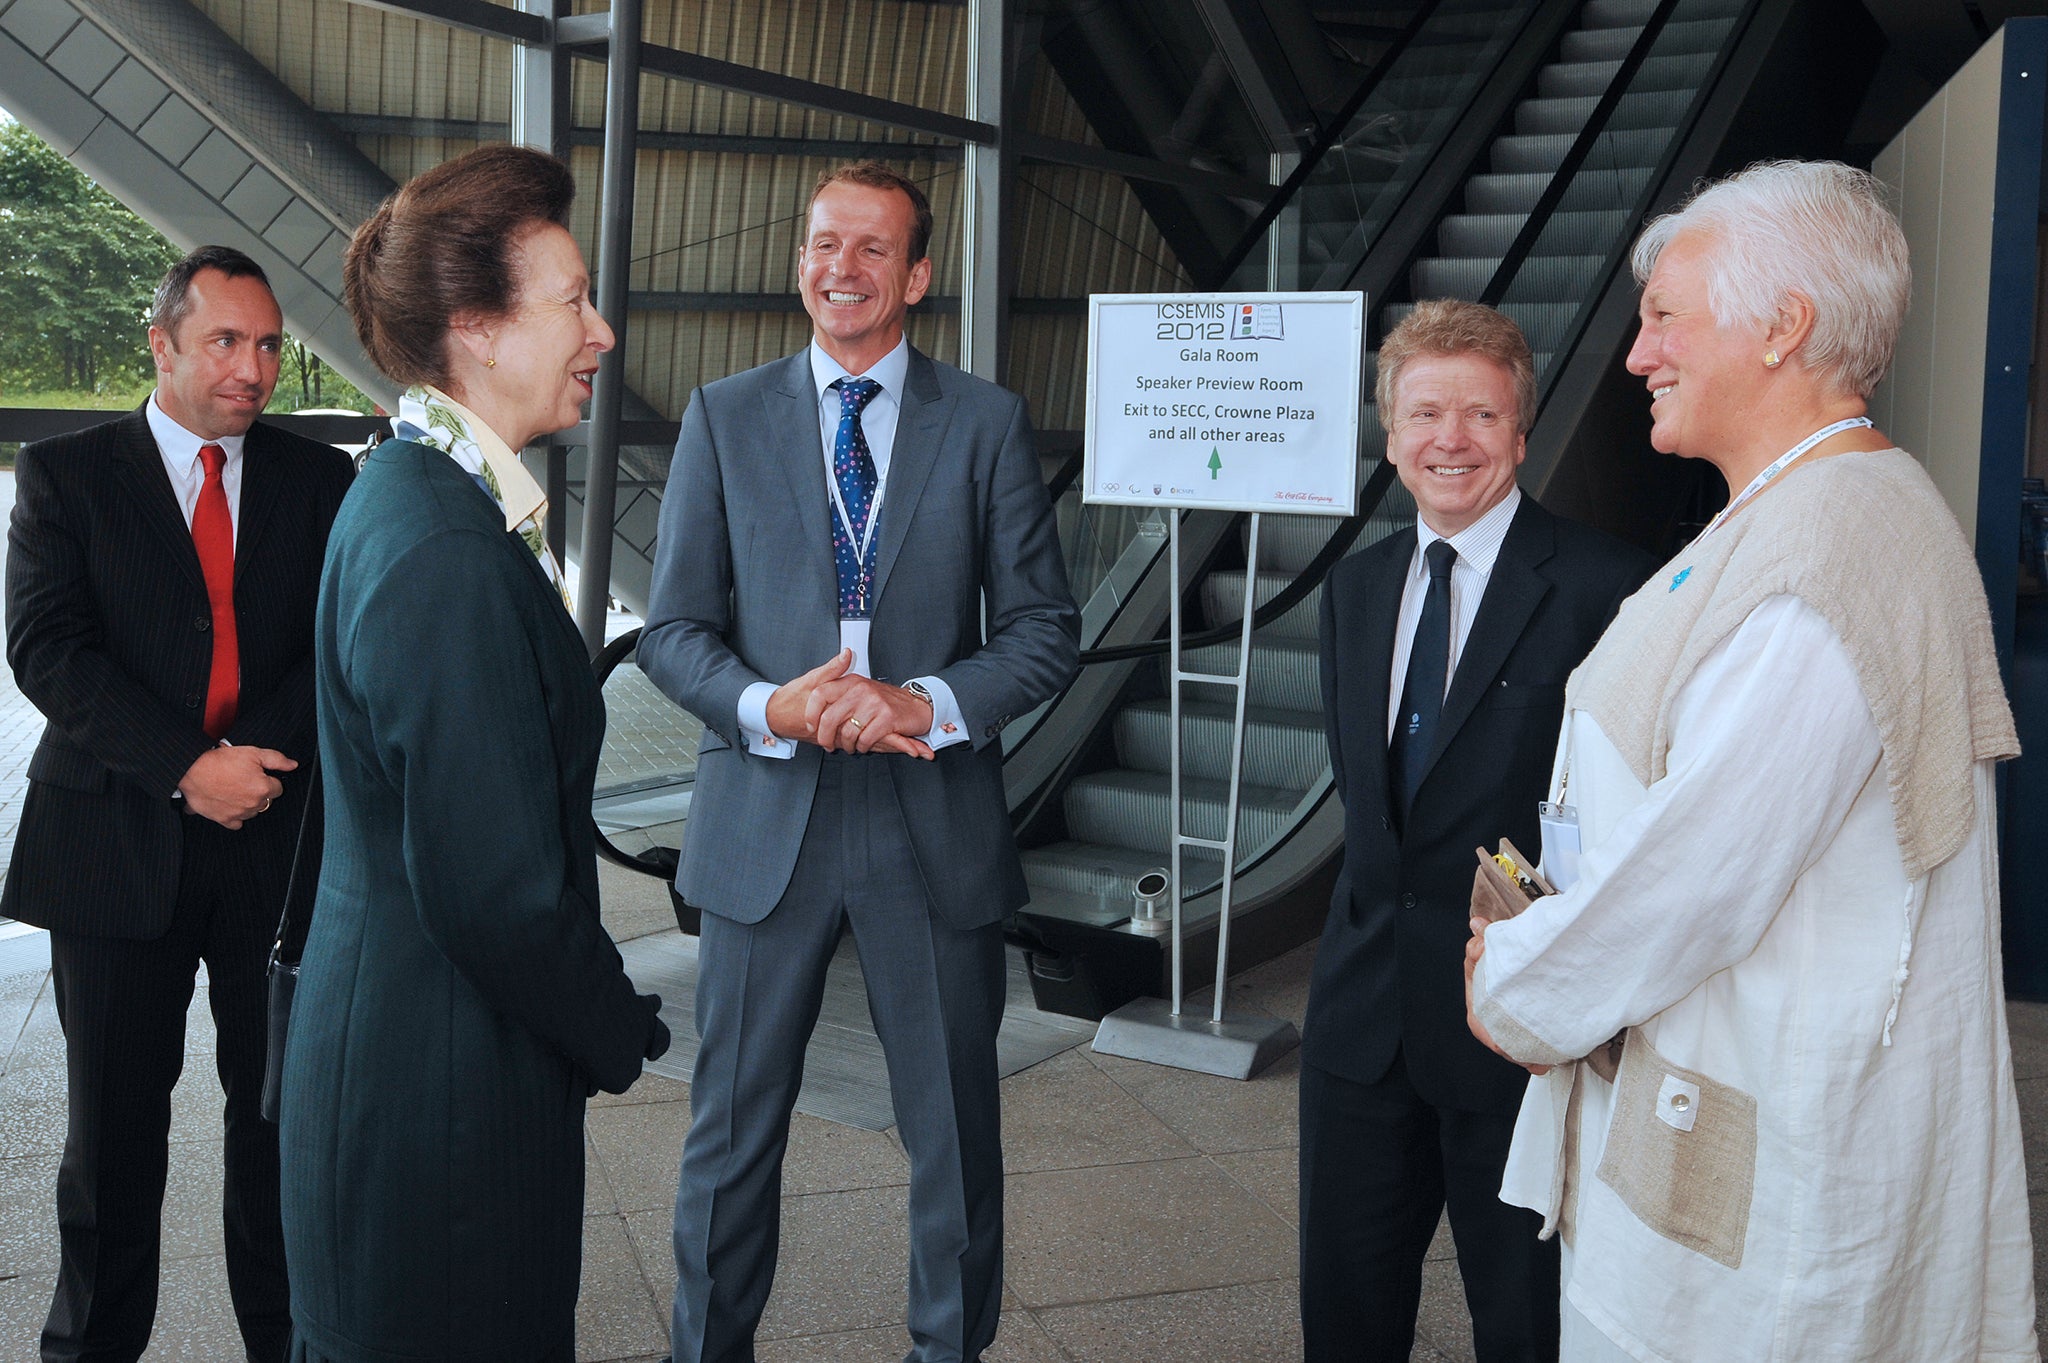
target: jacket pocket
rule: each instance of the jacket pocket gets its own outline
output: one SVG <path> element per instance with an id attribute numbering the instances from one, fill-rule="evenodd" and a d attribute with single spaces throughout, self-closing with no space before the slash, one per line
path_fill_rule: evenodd
<path id="1" fill-rule="evenodd" d="M 1613 1117 L 1597 1174 L 1646 1227 L 1731 1269 L 1740 1268 L 1753 1196 L 1757 1145 L 1757 1105 L 1754 1096 L 1667 1061 L 1649 1045 L 1639 1030 L 1628 1032 L 1616 1081 Z"/>
<path id="2" fill-rule="evenodd" d="M 95 758 L 80 749 L 56 745 L 46 740 L 39 743 L 31 757 L 26 774 L 30 780 L 86 793 L 98 794 L 107 790 L 109 770 Z"/>

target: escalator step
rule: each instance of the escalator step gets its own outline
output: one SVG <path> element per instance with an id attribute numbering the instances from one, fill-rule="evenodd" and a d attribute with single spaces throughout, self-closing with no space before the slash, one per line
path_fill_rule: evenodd
<path id="1" fill-rule="evenodd" d="M 1268 640 L 1255 636 L 1249 673 L 1250 696 L 1256 698 L 1260 704 L 1288 710 L 1318 712 L 1321 706 L 1318 651 L 1313 640 Z M 1237 667 L 1237 648 L 1235 642 L 1189 650 L 1182 656 L 1185 670 L 1232 674 Z M 1413 524 L 1412 503 L 1402 494 L 1401 504 L 1407 508 L 1407 516 L 1398 524 Z M 1388 497 L 1392 501 L 1397 488 Z"/>
<path id="2" fill-rule="evenodd" d="M 1586 168 L 1576 177 L 1559 205 L 1560 212 L 1613 210 L 1630 211 L 1648 182 L 1653 170 L 1647 166 L 1618 169 Z M 1466 181 L 1465 206 L 1467 213 L 1484 214 L 1510 213 L 1526 216 L 1533 208 L 1552 177 L 1546 171 L 1511 174 L 1477 174 Z"/>
<path id="3" fill-rule="evenodd" d="M 1531 303 L 1577 302 L 1583 298 L 1586 285 L 1605 259 L 1603 255 L 1530 255 L 1512 280 L 1507 296 L 1511 301 Z M 1427 258 L 1417 262 L 1411 273 L 1411 285 L 1416 298 L 1449 297 L 1477 300 L 1501 262 L 1494 258 Z"/>
<path id="4" fill-rule="evenodd" d="M 1244 581 L 1241 569 L 1226 569 L 1208 574 L 1201 583 L 1200 594 L 1207 624 L 1211 628 L 1242 621 Z M 1314 640 L 1316 636 L 1320 591 L 1317 587 L 1307 597 L 1259 632 L 1261 638 Z M 1257 602 L 1262 605 L 1293 583 L 1293 573 L 1262 570 L 1257 575 Z M 1262 562 L 1268 561 L 1263 547 L 1265 526 L 1262 521 Z"/>
<path id="5" fill-rule="evenodd" d="M 1268 514 L 1261 519 L 1259 556 L 1262 567 L 1290 575 L 1299 573 L 1323 547 L 1339 522 L 1335 518 L 1301 515 Z M 1366 423 L 1377 425 L 1372 407 L 1368 401 L 1361 429 Z M 1368 372 L 1365 382 L 1370 385 L 1372 376 Z"/>
<path id="6" fill-rule="evenodd" d="M 1164 854 L 1171 840 L 1170 780 L 1166 774 L 1112 770 L 1085 774 L 1070 784 L 1063 801 L 1069 832 L 1082 840 Z M 1246 783 L 1240 786 L 1238 840 L 1240 856 L 1255 855 L 1284 832 L 1300 799 L 1292 793 Z M 1183 831 L 1192 836 L 1221 839 L 1228 794 L 1226 782 L 1184 776 L 1182 781 Z"/>
<path id="7" fill-rule="evenodd" d="M 1539 98 L 1524 100 L 1515 111 L 1515 132 L 1527 135 L 1558 134 L 1579 135 L 1601 100 L 1599 96 L 1587 95 L 1568 98 Z M 1632 92 L 1623 96 L 1605 127 L 1614 130 L 1675 128 L 1690 102 L 1691 93 L 1682 91 Z"/>
<path id="8" fill-rule="evenodd" d="M 1495 139 L 1489 154 L 1490 170 L 1497 175 L 1555 171 L 1574 142 L 1574 135 L 1560 133 L 1537 135 L 1511 134 Z M 1669 140 L 1671 130 L 1667 128 L 1613 132 L 1601 137 L 1588 164 L 1649 168 L 1655 165 Z"/>
<path id="9" fill-rule="evenodd" d="M 1027 879 L 1031 884 L 1072 893 L 1102 895 L 1109 906 L 1128 914 L 1131 890 L 1139 876 L 1163 864 L 1163 859 L 1152 852 L 1108 844 L 1065 841 L 1021 852 Z M 1200 853 L 1212 861 L 1221 861 L 1214 853 Z"/>
<path id="10" fill-rule="evenodd" d="M 1446 256 L 1503 256 L 1526 220 L 1526 215 L 1504 214 L 1460 214 L 1447 217 L 1439 227 L 1439 250 Z M 1538 244 L 1570 253 L 1604 251 L 1627 224 L 1627 214 L 1620 211 L 1560 212 L 1553 214 Z"/>
<path id="11" fill-rule="evenodd" d="M 1649 21 L 1659 0 L 1586 0 L 1578 18 L 1582 29 L 1602 29 L 1618 27 L 1640 27 Z M 1740 13 L 1741 0 L 1683 0 L 1673 19 L 1691 22 L 1703 19 L 1729 19 Z"/>
<path id="12" fill-rule="evenodd" d="M 1620 67 L 1620 56 L 1612 59 L 1572 61 L 1548 65 L 1538 74 L 1538 97 L 1595 97 L 1604 94 Z M 1645 62 L 1630 86 L 1630 93 L 1682 91 L 1690 95 L 1706 77 L 1713 64 L 1715 49 L 1684 55 L 1655 55 Z"/>
<path id="13" fill-rule="evenodd" d="M 1618 61 L 1626 55 L 1642 32 L 1641 21 L 1622 26 L 1586 26 L 1565 35 L 1560 43 L 1560 59 L 1566 62 L 1593 62 Z M 1655 41 L 1652 59 L 1717 51 L 1732 21 L 1726 16 L 1710 16 L 1669 22 Z"/>
<path id="14" fill-rule="evenodd" d="M 1322 718 L 1319 712 L 1277 710 L 1248 707 L 1243 762 L 1243 781 L 1255 786 L 1304 794 L 1328 767 L 1328 750 Z M 1183 775 L 1221 782 L 1228 781 L 1233 702 L 1183 700 Z M 1115 718 L 1115 741 L 1120 763 L 1128 770 L 1167 774 L 1171 768 L 1170 711 L 1164 698 L 1127 705 Z"/>

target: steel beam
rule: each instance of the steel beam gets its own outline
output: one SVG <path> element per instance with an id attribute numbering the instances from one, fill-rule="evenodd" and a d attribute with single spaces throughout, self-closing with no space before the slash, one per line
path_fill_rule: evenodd
<path id="1" fill-rule="evenodd" d="M 627 332 L 627 285 L 631 259 L 635 161 L 638 124 L 641 44 L 631 41 L 613 41 L 606 76 L 606 140 L 603 156 L 596 305 L 615 333 L 615 345 L 601 356 L 591 408 L 592 437 L 586 464 L 584 516 L 576 617 L 588 651 L 593 655 L 603 647 L 610 582 L 619 456 L 619 426 L 624 389 L 623 358 Z M 614 33 L 636 38 L 642 31 L 642 0 L 612 0 L 610 15 Z"/>
<path id="2" fill-rule="evenodd" d="M 547 38 L 544 21 L 534 14 L 489 3 L 484 0 L 348 0 L 360 6 L 442 24 L 450 27 L 525 44 L 542 44 Z"/>
<path id="3" fill-rule="evenodd" d="M 663 312 L 799 313 L 804 310 L 801 296 L 796 293 L 705 292 L 634 290 L 628 296 L 628 306 L 632 311 Z M 1004 307 L 1014 315 L 1085 315 L 1087 308 L 1086 297 L 1012 297 L 1005 300 Z M 913 315 L 957 315 L 964 311 L 961 297 L 928 295 L 916 305 Z"/>
<path id="4" fill-rule="evenodd" d="M 1005 231 L 1005 159 L 1014 163 L 1014 154 L 1000 135 L 1006 126 L 1005 93 L 1010 69 L 1005 50 L 1008 31 L 1006 0 L 968 0 L 967 112 L 971 118 L 999 129 L 996 142 L 969 142 L 964 146 L 961 236 L 960 367 L 982 378 L 998 383 L 1003 373 L 1005 326 L 1002 272 Z"/>
<path id="5" fill-rule="evenodd" d="M 959 142 L 992 143 L 996 134 L 993 125 L 855 91 L 649 43 L 641 43 L 638 66 L 647 73 L 736 93 L 902 128 Z M 611 44 L 591 44 L 575 48 L 576 55 L 595 60 L 607 59 Z"/>
<path id="6" fill-rule="evenodd" d="M 1073 166 L 1139 180 L 1215 194 L 1223 198 L 1244 200 L 1263 205 L 1273 190 L 1273 185 L 1251 178 L 1055 138 L 1020 130 L 1011 135 L 1021 161 Z"/>
<path id="7" fill-rule="evenodd" d="M 518 46 L 513 55 L 513 86 L 510 125 L 474 125 L 479 141 L 504 136 L 516 144 L 537 148 L 559 157 L 567 154 L 571 115 L 568 66 L 552 40 L 555 26 L 567 9 L 567 0 L 518 0 L 523 12 L 541 19 L 545 27 L 544 42 Z"/>

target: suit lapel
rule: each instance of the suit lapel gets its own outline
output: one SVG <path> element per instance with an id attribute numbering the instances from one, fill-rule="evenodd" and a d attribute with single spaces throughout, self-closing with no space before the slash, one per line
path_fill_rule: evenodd
<path id="1" fill-rule="evenodd" d="M 114 456 L 117 480 L 124 494 L 134 499 L 151 531 L 159 537 L 168 556 L 202 591 L 205 585 L 196 550 L 144 411 L 140 408 L 120 420 Z"/>
<path id="2" fill-rule="evenodd" d="M 1358 745 L 1365 760 L 1347 772 L 1347 787 L 1361 791 L 1386 791 L 1388 787 L 1388 745 L 1385 725 L 1390 702 L 1391 668 L 1405 574 L 1412 560 L 1416 536 L 1412 528 L 1395 533 L 1363 553 L 1373 555 L 1370 573 L 1361 593 L 1363 610 L 1359 635 L 1352 643 L 1359 661 L 1354 673 L 1362 678 L 1361 709 L 1365 741 Z"/>
<path id="3" fill-rule="evenodd" d="M 261 542 L 261 534 L 277 504 L 283 484 L 290 472 L 284 462 L 287 457 L 273 447 L 266 428 L 259 424 L 251 427 L 244 445 L 236 536 L 236 580 L 240 581 L 244 565 L 255 553 Z"/>
<path id="4" fill-rule="evenodd" d="M 939 455 L 953 403 L 942 394 L 932 362 L 912 347 L 882 502 L 873 592 L 879 600 L 894 564 L 903 546 L 912 516 Z"/>
<path id="5" fill-rule="evenodd" d="M 832 533 L 819 414 L 820 406 L 807 348 L 788 359 L 763 393 L 768 449 L 782 470 L 797 517 L 799 543 L 790 547 L 790 561 L 804 573 L 823 578 L 828 600 L 837 600 L 837 571 L 832 559 Z"/>
<path id="6" fill-rule="evenodd" d="M 1551 556 L 1554 540 L 1548 515 L 1526 494 L 1505 538 L 1448 690 L 1436 738 L 1425 767 L 1425 776 L 1472 713 L 1499 672 L 1550 587 L 1548 579 L 1534 570 Z"/>

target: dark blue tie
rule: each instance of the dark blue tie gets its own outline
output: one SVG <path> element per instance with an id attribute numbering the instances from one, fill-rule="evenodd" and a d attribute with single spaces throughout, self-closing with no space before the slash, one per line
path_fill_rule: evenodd
<path id="1" fill-rule="evenodd" d="M 1448 679 L 1450 643 L 1450 582 L 1457 551 L 1444 539 L 1433 541 L 1425 552 L 1430 579 L 1411 648 L 1402 699 L 1390 745 L 1390 776 L 1397 812 L 1404 826 L 1435 739 Z"/>
<path id="2" fill-rule="evenodd" d="M 838 391 L 841 413 L 833 445 L 833 471 L 846 516 L 832 516 L 835 563 L 839 589 L 839 607 L 842 618 L 863 618 L 868 615 L 867 592 L 874 556 L 861 553 L 879 477 L 861 423 L 861 411 L 882 389 L 872 378 L 834 380 L 830 387 Z"/>

